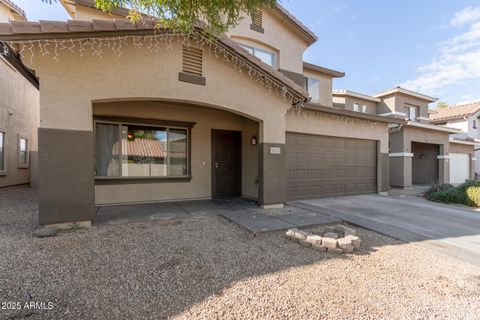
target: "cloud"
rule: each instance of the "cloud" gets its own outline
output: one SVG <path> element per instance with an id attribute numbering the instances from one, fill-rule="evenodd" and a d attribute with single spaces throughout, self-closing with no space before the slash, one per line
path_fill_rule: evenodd
<path id="1" fill-rule="evenodd" d="M 403 87 L 428 94 L 435 95 L 453 85 L 477 79 L 480 81 L 480 7 L 474 8 L 469 7 L 455 14 L 450 23 L 453 26 L 464 25 L 468 26 L 468 30 L 441 43 L 438 47 L 436 55 L 430 63 L 417 68 L 418 76 L 401 84 Z"/>
<path id="2" fill-rule="evenodd" d="M 472 8 L 473 7 L 468 7 L 456 13 L 450 21 L 450 25 L 453 26 L 460 26 L 478 21 L 480 20 L 480 7 Z"/>

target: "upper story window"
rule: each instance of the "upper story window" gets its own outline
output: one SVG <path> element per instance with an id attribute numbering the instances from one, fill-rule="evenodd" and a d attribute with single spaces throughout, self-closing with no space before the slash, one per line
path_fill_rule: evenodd
<path id="1" fill-rule="evenodd" d="M 275 54 L 271 52 L 253 47 L 242 44 L 239 44 L 250 53 L 258 58 L 263 62 L 269 65 L 274 68 L 276 67 Z"/>
<path id="2" fill-rule="evenodd" d="M 419 108 L 415 106 L 405 106 L 405 110 L 406 118 L 412 121 L 416 121 L 418 117 L 418 110 Z"/>
<path id="3" fill-rule="evenodd" d="M 355 102 L 354 104 L 353 102 L 353 111 L 358 112 L 367 113 L 368 111 L 368 106 L 366 105 L 362 105 L 360 104 Z"/>
<path id="4" fill-rule="evenodd" d="M 473 129 L 477 129 L 477 120 L 473 119 L 475 120 L 472 120 L 472 127 Z"/>
<path id="5" fill-rule="evenodd" d="M 320 101 L 320 84 L 319 80 L 311 78 L 305 77 L 305 88 L 309 94 L 310 98 L 311 96 L 311 101 L 316 102 Z"/>

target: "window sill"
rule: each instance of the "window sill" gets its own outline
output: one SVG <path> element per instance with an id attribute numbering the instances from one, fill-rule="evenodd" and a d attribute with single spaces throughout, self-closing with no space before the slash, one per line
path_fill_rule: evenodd
<path id="1" fill-rule="evenodd" d="M 16 167 L 19 169 L 28 169 L 29 167 L 29 165 L 24 165 L 20 164 Z"/>
<path id="2" fill-rule="evenodd" d="M 2 170 L 4 171 L 0 171 L 0 176 L 6 176 L 7 175 L 6 171 Z"/>
<path id="3" fill-rule="evenodd" d="M 183 72 L 179 72 L 179 81 L 195 84 L 202 85 L 206 85 L 206 78 L 202 76 L 197 75 Z"/>
<path id="4" fill-rule="evenodd" d="M 264 29 L 262 27 L 252 24 L 250 24 L 250 29 L 252 30 L 260 33 L 264 33 Z"/>
<path id="5" fill-rule="evenodd" d="M 186 182 L 190 182 L 192 178 L 191 176 L 167 177 L 100 177 L 96 176 L 95 179 L 95 185 L 104 185 L 127 184 L 134 184 L 153 183 Z"/>

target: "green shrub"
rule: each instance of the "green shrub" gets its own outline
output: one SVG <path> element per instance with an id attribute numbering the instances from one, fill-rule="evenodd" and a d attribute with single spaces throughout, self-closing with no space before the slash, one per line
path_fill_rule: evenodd
<path id="1" fill-rule="evenodd" d="M 438 180 L 434 180 L 436 181 L 428 187 L 424 192 L 423 195 L 427 198 L 428 198 L 435 192 L 441 191 L 445 191 L 449 189 L 454 187 L 453 185 L 449 184 L 443 184 L 438 181 Z"/>
<path id="2" fill-rule="evenodd" d="M 456 187 L 452 187 L 430 193 L 427 197 L 429 200 L 447 203 L 455 203 L 470 206 L 480 207 L 480 181 L 470 180 Z"/>

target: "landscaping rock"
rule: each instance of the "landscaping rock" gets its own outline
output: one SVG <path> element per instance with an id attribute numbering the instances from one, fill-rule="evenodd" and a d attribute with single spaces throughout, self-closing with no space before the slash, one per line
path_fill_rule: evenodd
<path id="1" fill-rule="evenodd" d="M 354 249 L 353 245 L 347 245 L 343 247 L 342 250 L 345 253 L 351 253 L 355 250 Z"/>
<path id="2" fill-rule="evenodd" d="M 332 238 L 323 237 L 322 240 L 322 245 L 327 248 L 330 249 L 330 248 L 333 249 L 337 247 L 337 240 Z"/>
<path id="3" fill-rule="evenodd" d="M 309 236 L 308 234 L 306 241 L 313 245 L 321 245 L 322 243 L 322 237 L 318 235 L 310 234 Z"/>
<path id="4" fill-rule="evenodd" d="M 286 236 L 291 239 L 295 239 L 295 231 L 298 231 L 298 229 L 290 229 L 286 232 Z"/>
<path id="5" fill-rule="evenodd" d="M 343 233 L 345 236 L 350 235 L 354 235 L 356 234 L 356 230 L 352 228 L 342 225 L 337 225 L 335 229 L 335 231 L 339 233 Z"/>
<path id="6" fill-rule="evenodd" d="M 348 246 L 352 246 L 353 249 L 353 247 L 352 242 L 350 238 L 340 238 L 342 239 L 338 239 L 337 242 L 339 248 L 344 249 Z"/>
<path id="7" fill-rule="evenodd" d="M 325 235 L 323 236 L 327 238 L 338 239 L 338 234 L 335 232 L 328 232 L 324 234 Z"/>
<path id="8" fill-rule="evenodd" d="M 298 230 L 298 229 L 294 231 L 294 237 L 298 240 L 306 240 L 307 237 L 310 233 L 300 230 Z"/>
<path id="9" fill-rule="evenodd" d="M 352 244 L 354 248 L 354 249 L 358 249 L 360 247 L 361 243 L 361 239 L 358 237 L 353 235 L 349 235 L 345 237 L 349 239 L 350 239 Z"/>
<path id="10" fill-rule="evenodd" d="M 33 231 L 33 235 L 40 238 L 46 237 L 50 237 L 54 236 L 58 233 L 58 229 L 53 227 L 45 227 L 43 228 L 37 229 Z"/>

